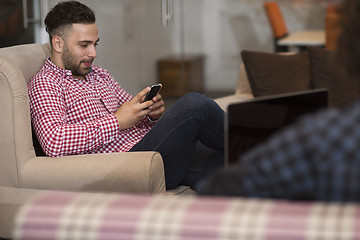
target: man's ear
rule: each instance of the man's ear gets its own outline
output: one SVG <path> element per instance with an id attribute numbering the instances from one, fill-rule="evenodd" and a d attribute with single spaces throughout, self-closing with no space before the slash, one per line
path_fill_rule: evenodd
<path id="1" fill-rule="evenodd" d="M 54 35 L 52 39 L 52 45 L 55 52 L 61 53 L 63 50 L 64 42 L 62 38 L 60 36 Z"/>

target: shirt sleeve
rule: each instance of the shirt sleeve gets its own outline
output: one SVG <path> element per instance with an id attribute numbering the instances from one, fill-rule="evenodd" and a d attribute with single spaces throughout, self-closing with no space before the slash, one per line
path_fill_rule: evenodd
<path id="1" fill-rule="evenodd" d="M 49 78 L 45 76 L 40 76 L 29 83 L 29 94 L 30 106 L 33 124 L 40 143 L 45 153 L 49 156 L 55 157 L 59 156 L 77 154 L 82 154 L 101 145 L 106 144 L 113 140 L 119 133 L 119 127 L 115 116 L 111 115 L 89 122 L 82 124 L 68 124 L 66 120 L 66 105 L 64 101 L 64 97 L 61 91 L 61 83 L 53 78 Z"/>
<path id="2" fill-rule="evenodd" d="M 254 148 L 240 157 L 237 164 L 229 168 L 218 171 L 204 181 L 199 192 L 205 195 L 218 195 L 239 196 L 269 198 L 296 199 L 311 199 L 314 185 L 312 176 L 313 172 L 313 167 L 308 153 L 312 150 L 311 145 L 307 144 L 312 135 L 316 130 L 311 118 L 307 118 L 290 127 L 286 128 L 273 136 L 266 142 Z"/>
<path id="3" fill-rule="evenodd" d="M 200 187 L 200 193 L 208 195 L 224 195 L 269 198 L 278 198 L 292 200 L 307 200 L 343 202 L 347 201 L 356 202 L 360 200 L 359 178 L 360 174 L 360 152 L 359 148 L 360 136 L 359 124 L 360 114 L 360 101 L 343 108 L 330 108 L 304 117 L 297 122 L 272 137 L 265 143 L 251 150 L 239 159 L 238 165 L 219 171 L 207 179 Z"/>

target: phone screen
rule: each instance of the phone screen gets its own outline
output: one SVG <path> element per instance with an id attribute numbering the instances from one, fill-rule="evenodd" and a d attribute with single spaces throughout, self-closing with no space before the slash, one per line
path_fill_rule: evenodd
<path id="1" fill-rule="evenodd" d="M 161 84 L 155 84 L 157 85 L 152 85 L 151 88 L 150 92 L 147 93 L 145 97 L 144 102 L 151 100 L 157 95 L 160 90 L 161 86 Z"/>

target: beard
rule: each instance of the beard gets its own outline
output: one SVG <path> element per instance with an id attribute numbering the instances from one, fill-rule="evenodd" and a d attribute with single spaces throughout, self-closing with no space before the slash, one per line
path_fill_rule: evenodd
<path id="1" fill-rule="evenodd" d="M 82 62 L 93 62 L 93 59 L 84 61 L 77 61 L 71 53 L 67 45 L 65 43 L 63 52 L 62 57 L 63 64 L 65 69 L 71 71 L 73 76 L 81 76 L 83 77 L 89 73 L 91 69 L 91 67 L 86 67 L 82 68 L 81 65 Z"/>

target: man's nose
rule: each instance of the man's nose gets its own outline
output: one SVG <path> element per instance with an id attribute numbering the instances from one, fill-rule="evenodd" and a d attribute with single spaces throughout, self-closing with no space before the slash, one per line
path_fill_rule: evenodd
<path id="1" fill-rule="evenodd" d="M 95 47 L 94 45 L 89 48 L 88 56 L 94 58 L 98 57 L 97 56 L 97 54 L 96 45 Z"/>

